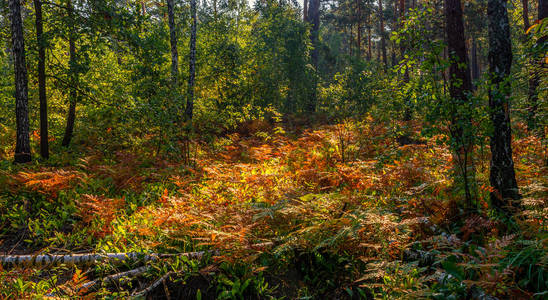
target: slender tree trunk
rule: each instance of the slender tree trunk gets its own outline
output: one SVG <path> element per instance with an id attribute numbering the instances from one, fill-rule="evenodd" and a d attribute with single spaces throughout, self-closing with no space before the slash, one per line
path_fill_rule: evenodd
<path id="1" fill-rule="evenodd" d="M 529 129 L 536 129 L 537 125 L 536 118 L 538 107 L 538 92 L 537 90 L 540 84 L 541 76 L 541 70 L 545 64 L 543 57 L 533 62 L 533 69 L 530 73 L 529 82 L 528 98 L 529 106 L 529 110 L 527 118 L 528 124 Z M 539 0 L 538 7 L 538 21 L 548 17 L 548 0 Z M 541 46 L 545 44 L 547 40 L 547 36 L 543 36 L 537 40 L 537 46 L 541 47 Z M 526 5 L 525 0 L 524 1 L 524 13 Z M 524 19 L 525 21 L 525 14 Z"/>
<path id="2" fill-rule="evenodd" d="M 317 74 L 318 73 L 319 51 L 319 36 L 320 14 L 320 0 L 310 0 L 308 10 L 308 20 L 312 25 L 312 29 L 310 34 L 312 43 L 313 49 L 311 53 L 311 57 L 312 63 Z M 311 96 L 307 104 L 306 110 L 309 112 L 316 112 L 317 94 L 317 75 L 313 83 L 314 86 L 312 90 Z"/>
<path id="3" fill-rule="evenodd" d="M 368 38 L 368 60 L 371 61 L 372 57 L 372 39 L 371 24 L 370 19 L 371 17 L 369 13 L 367 19 Z"/>
<path id="4" fill-rule="evenodd" d="M 75 40 L 75 28 L 74 24 L 75 22 L 73 12 L 73 8 L 71 0 L 67 0 L 67 11 L 69 19 L 71 30 L 69 34 L 69 70 L 71 78 L 71 83 L 72 85 L 69 96 L 69 108 L 66 125 L 64 137 L 62 141 L 62 146 L 68 147 L 70 143 L 73 135 L 76 114 L 76 106 L 79 95 L 78 94 L 79 79 L 77 67 L 76 66 L 77 62 Z"/>
<path id="5" fill-rule="evenodd" d="M 376 43 L 377 59 L 377 60 L 380 64 L 381 60 L 381 56 L 382 57 L 381 53 L 380 40 Z"/>
<path id="6" fill-rule="evenodd" d="M 350 32 L 350 40 L 348 44 L 349 46 L 349 56 L 352 56 L 353 54 L 353 28 L 352 23 L 349 24 Z"/>
<path id="7" fill-rule="evenodd" d="M 410 95 L 406 95 L 405 106 L 403 118 L 403 121 L 410 121 L 412 118 L 411 104 L 410 99 Z M 405 20 L 405 10 L 406 12 L 405 0 L 400 0 L 399 2 L 400 6 L 399 8 L 400 18 L 400 22 L 402 23 L 402 27 Z M 403 81 L 405 84 L 409 83 L 410 79 L 409 71 L 408 67 L 405 67 L 405 69 L 403 77 Z M 400 46 L 401 57 L 403 58 L 406 51 L 405 46 L 403 43 Z"/>
<path id="8" fill-rule="evenodd" d="M 394 5 L 393 24 L 393 30 L 395 33 L 398 29 L 398 22 L 397 18 L 398 10 L 398 1 L 396 0 L 394 0 Z M 392 62 L 392 66 L 395 66 L 397 63 L 397 57 L 396 53 L 397 49 L 397 46 L 395 41 L 393 41 L 392 44 L 392 57 L 391 55 Z"/>
<path id="9" fill-rule="evenodd" d="M 170 34 L 171 56 L 171 74 L 173 87 L 176 91 L 178 88 L 178 79 L 179 75 L 178 66 L 178 59 L 177 40 L 177 36 L 175 23 L 174 10 L 174 0 L 167 0 L 168 17 L 168 21 Z"/>
<path id="10" fill-rule="evenodd" d="M 25 51 L 23 29 L 23 25 L 21 15 L 21 9 L 19 0 L 9 0 L 9 6 L 11 23 L 12 41 L 12 51 L 14 59 L 15 85 L 16 115 L 16 145 L 14 159 L 14 163 L 25 163 L 31 161 L 31 154 L 29 134 L 28 101 L 28 78 L 25 57 Z"/>
<path id="11" fill-rule="evenodd" d="M 405 0 L 399 0 L 399 6 L 400 22 L 402 25 L 405 20 Z"/>
<path id="12" fill-rule="evenodd" d="M 308 1 L 310 0 L 304 0 L 303 3 L 303 20 L 304 22 L 308 22 Z"/>
<path id="13" fill-rule="evenodd" d="M 472 82 L 478 81 L 479 77 L 479 70 L 477 52 L 477 45 L 475 37 L 472 37 L 471 57 L 471 74 Z M 473 82 L 473 87 L 475 90 L 475 85 Z"/>
<path id="14" fill-rule="evenodd" d="M 386 44 L 385 38 L 384 23 L 384 16 L 383 11 L 382 0 L 378 0 L 379 12 L 379 30 L 381 46 L 382 55 L 382 59 L 384 67 L 384 69 L 387 69 L 388 65 L 387 59 Z"/>
<path id="15" fill-rule="evenodd" d="M 491 201 L 494 206 L 508 213 L 508 200 L 516 200 L 520 197 L 515 175 L 511 143 L 510 110 L 509 100 L 511 89 L 508 80 L 512 62 L 512 54 L 509 23 L 507 11 L 507 0 L 488 0 L 489 42 L 489 69 L 491 81 L 489 96 L 490 115 L 493 127 L 493 133 L 491 139 L 491 150 L 492 156 L 490 166 L 490 182 L 494 190 L 491 194 Z"/>
<path id="16" fill-rule="evenodd" d="M 361 12 L 361 5 L 359 0 L 356 0 L 357 8 L 357 16 L 358 14 L 357 21 L 357 48 L 358 54 L 357 56 L 361 58 L 362 57 L 361 38 L 361 23 L 362 19 Z"/>
<path id="17" fill-rule="evenodd" d="M 145 16 L 147 12 L 146 4 L 144 0 L 141 0 L 141 12 L 142 16 Z"/>
<path id="18" fill-rule="evenodd" d="M 189 71 L 187 103 L 185 113 L 186 116 L 189 121 L 192 120 L 193 115 L 194 97 L 195 75 L 196 51 L 196 33 L 197 29 L 196 4 L 196 0 L 191 0 L 190 3 L 191 14 L 192 20 L 190 42 L 190 48 Z"/>
<path id="19" fill-rule="evenodd" d="M 522 0 L 523 10 L 523 14 L 522 14 L 524 25 L 524 32 L 526 32 L 530 26 L 529 17 L 529 15 L 528 10 L 529 12 L 528 4 L 528 0 Z"/>
<path id="20" fill-rule="evenodd" d="M 475 197 L 473 160 L 473 133 L 469 106 L 468 95 L 472 89 L 465 41 L 462 6 L 460 0 L 445 0 L 445 10 L 447 42 L 450 61 L 449 74 L 449 91 L 451 98 L 451 120 L 450 129 L 456 154 L 457 171 L 462 178 L 463 182 L 463 189 L 465 193 L 467 207 L 471 207 L 472 201 Z"/>
<path id="21" fill-rule="evenodd" d="M 49 158 L 48 131 L 48 119 L 47 108 L 46 87 L 45 64 L 45 43 L 43 33 L 43 28 L 42 5 L 41 0 L 34 0 L 35 14 L 35 20 L 36 34 L 38 49 L 38 80 L 39 92 L 40 114 L 40 150 L 42 158 L 46 159 Z"/>

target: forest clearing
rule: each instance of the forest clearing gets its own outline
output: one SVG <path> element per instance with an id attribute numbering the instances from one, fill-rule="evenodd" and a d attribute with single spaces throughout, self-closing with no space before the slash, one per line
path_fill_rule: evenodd
<path id="1" fill-rule="evenodd" d="M 0 299 L 548 299 L 548 27 L 548 0 L 490 0 L 306 0 L 202 0 L 123 0 L 8 0 L 0 4 Z"/>

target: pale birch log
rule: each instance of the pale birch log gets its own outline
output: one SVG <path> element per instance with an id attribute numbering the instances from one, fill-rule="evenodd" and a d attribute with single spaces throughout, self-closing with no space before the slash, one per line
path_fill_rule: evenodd
<path id="1" fill-rule="evenodd" d="M 64 264 L 74 265 L 85 264 L 92 264 L 99 261 L 122 262 L 128 260 L 138 260 L 149 261 L 156 260 L 160 258 L 179 256 L 184 256 L 190 259 L 201 259 L 202 256 L 207 253 L 217 255 L 218 251 L 201 251 L 197 252 L 191 252 L 176 254 L 139 253 L 138 252 L 120 253 L 94 253 L 72 254 L 63 255 L 53 254 L 20 255 L 0 255 L 0 264 L 5 265 L 41 265 Z"/>
<path id="2" fill-rule="evenodd" d="M 134 293 L 130 296 L 135 297 L 139 297 L 144 296 L 149 293 L 153 290 L 160 284 L 164 282 L 168 277 L 176 273 L 174 272 L 168 272 L 153 283 L 149 286 L 141 291 Z"/>
<path id="3" fill-rule="evenodd" d="M 114 282 L 119 280 L 125 277 L 136 276 L 142 274 L 146 272 L 150 269 L 150 266 L 143 266 L 138 268 L 123 272 L 107 276 L 107 277 L 88 282 L 82 285 L 78 290 L 82 290 L 86 289 L 88 290 L 92 288 L 96 285 L 101 282 Z"/>

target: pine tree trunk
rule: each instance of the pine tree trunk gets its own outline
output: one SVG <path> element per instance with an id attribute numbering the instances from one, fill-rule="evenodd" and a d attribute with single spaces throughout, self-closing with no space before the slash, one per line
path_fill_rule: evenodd
<path id="1" fill-rule="evenodd" d="M 172 82 L 174 90 L 178 90 L 178 79 L 179 75 L 178 66 L 177 37 L 174 15 L 174 0 L 167 0 L 168 18 L 168 22 L 170 34 L 171 56 L 171 72 Z"/>
<path id="2" fill-rule="evenodd" d="M 352 58 L 353 52 L 353 43 L 354 45 L 353 40 L 354 40 L 353 35 L 353 27 L 351 22 L 350 25 L 350 42 L 348 43 L 349 47 L 349 56 L 351 56 Z"/>
<path id="3" fill-rule="evenodd" d="M 369 13 L 368 16 L 367 20 L 368 30 L 368 60 L 371 61 L 372 57 L 372 39 L 371 24 L 370 19 L 371 17 Z"/>
<path id="4" fill-rule="evenodd" d="M 28 101 L 28 78 L 26 66 L 23 27 L 21 15 L 21 9 L 19 0 L 9 0 L 9 6 L 11 23 L 12 39 L 12 51 L 14 59 L 15 85 L 16 115 L 16 145 L 14 159 L 14 163 L 25 163 L 31 161 L 31 154 L 29 134 Z"/>
<path id="5" fill-rule="evenodd" d="M 406 94 L 405 99 L 405 106 L 403 118 L 403 121 L 411 121 L 412 117 L 411 105 L 410 100 L 410 96 Z M 400 0 L 399 4 L 400 4 L 399 10 L 400 16 L 400 21 L 402 25 L 402 27 L 405 20 L 405 10 L 406 12 L 405 4 L 405 0 Z M 405 84 L 409 83 L 410 79 L 409 71 L 407 67 L 406 66 L 403 77 L 403 81 Z M 401 57 L 403 58 L 405 54 L 406 50 L 404 45 L 403 42 L 400 46 Z"/>
<path id="6" fill-rule="evenodd" d="M 40 114 L 40 150 L 42 158 L 46 159 L 49 158 L 48 131 L 48 120 L 47 107 L 46 88 L 45 65 L 45 43 L 43 33 L 43 28 L 42 5 L 41 0 L 34 0 L 35 14 L 35 20 L 36 34 L 38 49 L 38 80 L 39 92 Z"/>
<path id="7" fill-rule="evenodd" d="M 479 79 L 479 70 L 477 52 L 477 45 L 475 37 L 472 37 L 471 57 L 471 77 L 473 83 Z M 473 86 L 474 88 L 475 90 L 475 86 Z"/>
<path id="8" fill-rule="evenodd" d="M 66 124 L 65 132 L 64 137 L 62 141 L 62 146 L 68 147 L 70 143 L 73 135 L 76 113 L 76 106 L 79 95 L 78 94 L 79 79 L 77 67 L 76 66 L 77 62 L 75 40 L 75 22 L 73 12 L 73 8 L 71 0 L 67 0 L 67 11 L 71 29 L 69 35 L 69 70 L 71 78 L 71 85 L 69 96 L 69 109 Z"/>
<path id="9" fill-rule="evenodd" d="M 142 16 L 145 16 L 147 12 L 146 4 L 144 0 L 141 0 L 141 12 Z"/>
<path id="10" fill-rule="evenodd" d="M 303 3 L 303 20 L 304 22 L 308 22 L 308 1 L 310 0 L 304 0 Z"/>
<path id="11" fill-rule="evenodd" d="M 361 33 L 361 6 L 359 0 L 356 0 L 357 8 L 357 16 L 358 14 L 357 21 L 357 49 L 358 53 L 357 56 L 361 58 L 362 57 L 361 38 L 362 40 Z"/>
<path id="12" fill-rule="evenodd" d="M 191 0 L 190 3 L 191 16 L 192 20 L 190 42 L 190 47 L 189 70 L 188 88 L 187 103 L 185 113 L 187 120 L 192 120 L 193 114 L 194 98 L 195 76 L 196 52 L 196 30 L 197 32 L 196 0 Z"/>
<path id="13" fill-rule="evenodd" d="M 533 69 L 530 74 L 529 81 L 528 100 L 529 104 L 529 110 L 527 118 L 528 124 L 529 129 L 536 129 L 537 125 L 536 122 L 538 106 L 538 92 L 537 90 L 540 84 L 541 74 L 541 69 L 544 68 L 545 63 L 543 58 L 539 58 L 536 62 L 533 63 Z M 539 0 L 538 9 L 538 21 L 548 17 L 548 0 Z M 544 36 L 537 40 L 537 45 L 540 47 L 546 43 L 548 37 Z"/>
<path id="14" fill-rule="evenodd" d="M 393 31 L 396 32 L 398 31 L 398 21 L 397 17 L 398 13 L 398 1 L 396 0 L 394 0 L 393 27 Z M 395 66 L 397 63 L 397 53 L 396 55 L 397 49 L 397 45 L 395 41 L 393 41 L 392 44 L 392 66 Z"/>
<path id="15" fill-rule="evenodd" d="M 378 0 L 379 12 L 379 28 L 380 40 L 381 44 L 382 58 L 384 69 L 387 69 L 388 64 L 387 61 L 386 43 L 385 39 L 384 22 L 382 0 Z"/>
<path id="16" fill-rule="evenodd" d="M 445 0 L 445 12 L 447 41 L 450 65 L 449 70 L 449 92 L 451 99 L 451 120 L 450 129 L 453 142 L 456 160 L 456 169 L 462 180 L 466 201 L 466 205 L 469 209 L 475 196 L 475 185 L 473 163 L 473 144 L 472 127 L 469 112 L 468 95 L 472 89 L 470 74 L 468 67 L 468 63 L 464 32 L 463 15 L 461 0 Z"/>
<path id="17" fill-rule="evenodd" d="M 377 60 L 380 63 L 382 59 L 381 50 L 380 43 L 380 39 L 376 44 Z"/>
<path id="18" fill-rule="evenodd" d="M 319 50 L 319 39 L 320 11 L 320 0 L 310 0 L 308 10 L 308 20 L 312 25 L 312 29 L 310 33 L 311 37 L 311 41 L 313 48 L 311 52 L 311 57 L 312 63 L 317 73 L 318 72 Z M 310 98 L 307 104 L 306 110 L 309 112 L 316 112 L 317 94 L 317 84 L 316 79 L 314 79 L 311 97 Z"/>
<path id="19" fill-rule="evenodd" d="M 522 0 L 523 10 L 523 14 L 522 14 L 524 25 L 524 32 L 526 32 L 530 26 L 529 20 L 529 16 L 528 11 L 529 10 L 528 5 L 528 0 Z"/>
<path id="20" fill-rule="evenodd" d="M 491 150 L 492 156 L 490 166 L 490 183 L 494 190 L 491 194 L 492 205 L 508 213 L 507 200 L 516 200 L 520 197 L 515 175 L 511 144 L 510 109 L 509 97 L 512 90 L 508 81 L 512 62 L 512 55 L 509 20 L 506 7 L 507 0 L 488 0 L 489 39 L 489 68 L 491 83 L 489 94 L 490 115 L 493 127 L 493 133 L 491 139 Z"/>

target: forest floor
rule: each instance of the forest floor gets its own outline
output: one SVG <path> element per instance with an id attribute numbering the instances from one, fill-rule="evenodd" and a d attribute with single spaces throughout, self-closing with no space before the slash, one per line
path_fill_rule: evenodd
<path id="1" fill-rule="evenodd" d="M 4 254 L 129 253 L 179 254 L 194 251 L 207 251 L 200 261 L 176 256 L 146 261 L 142 259 L 79 265 L 4 265 L 0 270 L 0 298 L 22 298 L 40 295 L 54 297 L 123 297 L 146 294 L 148 298 L 194 299 L 265 299 L 285 297 L 289 299 L 427 298 L 448 299 L 477 298 L 487 295 L 502 298 L 546 297 L 548 284 L 548 209 L 546 205 L 548 190 L 547 148 L 536 137 L 527 133 L 523 126 L 515 126 L 513 146 L 518 181 L 523 198 L 521 211 L 511 220 L 489 209 L 489 149 L 487 145 L 478 147 L 476 155 L 478 198 L 472 211 L 460 210 L 461 197 L 452 184 L 452 156 L 442 135 L 421 137 L 421 124 L 408 124 L 406 130 L 414 139 L 402 139 L 392 130 L 395 124 L 385 124 L 368 117 L 363 120 L 299 130 L 276 127 L 228 134 L 208 144 L 193 143 L 190 162 L 163 154 L 155 155 L 154 147 L 146 144 L 115 147 L 106 143 L 123 137 L 88 138 L 75 143 L 70 152 L 57 155 L 48 162 L 14 167 L 7 159 L 0 164 L 0 249 Z M 146 272 L 121 280 L 105 281 L 88 288 L 82 288 L 86 283 L 144 265 L 150 266 Z"/>

